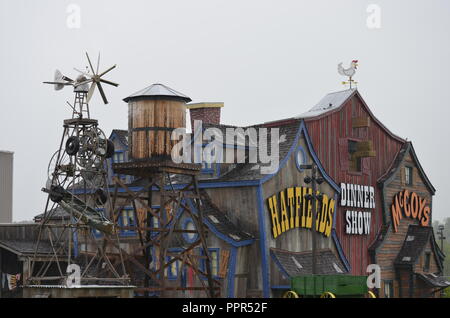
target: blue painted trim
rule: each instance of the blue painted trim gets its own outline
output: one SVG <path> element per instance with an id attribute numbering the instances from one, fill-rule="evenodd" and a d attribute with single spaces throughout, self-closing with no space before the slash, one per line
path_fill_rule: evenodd
<path id="1" fill-rule="evenodd" d="M 303 164 L 307 164 L 307 156 L 305 151 L 303 147 L 302 146 L 298 146 L 298 147 L 295 154 L 295 163 L 297 167 L 297 169 L 301 172 L 302 172 L 305 170 L 299 165 Z M 303 154 L 302 155 L 303 163 L 299 163 L 298 160 L 299 153 Z"/>
<path id="2" fill-rule="evenodd" d="M 72 228 L 72 232 L 73 246 L 73 253 L 74 257 L 78 257 L 78 250 L 79 246 L 78 241 L 78 231 L 74 228 Z M 72 219 L 72 223 L 76 223 L 77 222 L 76 218 L 73 217 Z"/>
<path id="3" fill-rule="evenodd" d="M 209 253 L 213 252 L 214 250 L 217 254 L 217 261 L 216 265 L 218 270 L 220 269 L 220 248 L 208 248 Z M 204 272 L 206 272 L 206 264 L 205 259 L 202 259 L 200 263 L 200 269 Z M 204 250 L 201 248 L 200 247 L 200 252 L 202 256 L 205 256 Z M 213 275 L 213 278 L 219 280 L 217 279 L 221 279 L 222 278 L 217 275 Z M 200 278 L 204 280 L 207 280 L 207 277 L 202 275 L 200 275 Z M 210 263 L 211 267 L 213 265 L 211 261 Z"/>
<path id="4" fill-rule="evenodd" d="M 122 237 L 132 237 L 137 235 L 137 232 L 133 230 L 121 230 L 120 228 L 120 232 L 119 235 Z M 128 206 L 122 208 L 119 213 L 118 222 L 119 226 L 124 226 L 123 223 L 123 218 L 122 214 L 124 210 L 128 211 L 132 210 L 134 211 L 133 207 Z M 134 220 L 133 225 L 136 226 L 136 220 L 137 216 L 134 212 Z M 127 215 L 128 221 L 129 223 L 129 218 Z M 127 225 L 130 226 L 130 225 L 131 224 Z"/>
<path id="5" fill-rule="evenodd" d="M 191 233 L 195 235 L 191 238 L 189 238 L 189 234 L 192 234 L 190 233 L 182 233 L 183 239 L 188 243 L 194 243 L 198 238 L 198 232 L 197 234 L 193 233 Z M 185 230 L 186 230 L 189 223 L 190 223 L 194 224 L 192 219 L 193 218 L 187 217 L 183 220 L 182 225 L 182 229 Z M 178 216 L 179 218 L 179 215 Z"/>
<path id="6" fill-rule="evenodd" d="M 118 138 L 117 133 L 113 132 L 112 132 L 109 138 L 111 140 L 113 140 L 118 139 L 119 141 L 124 147 L 125 148 L 128 150 L 128 144 L 124 144 L 121 139 L 122 138 Z"/>
<path id="7" fill-rule="evenodd" d="M 235 247 L 239 247 L 249 245 L 253 243 L 254 239 L 247 240 L 241 241 L 236 241 L 228 236 L 222 233 L 206 218 L 204 218 L 203 223 L 219 238 L 231 245 Z M 191 199 L 188 199 L 187 202 L 189 206 L 193 213 L 197 215 L 199 213 L 198 212 Z"/>
<path id="8" fill-rule="evenodd" d="M 281 271 L 286 278 L 289 279 L 291 278 L 291 275 L 289 275 L 283 266 L 279 261 L 278 259 L 272 251 L 270 251 L 270 255 L 272 260 L 274 261 L 277 266 Z"/>
<path id="9" fill-rule="evenodd" d="M 335 244 L 336 249 L 339 255 L 342 262 L 343 262 L 345 269 L 346 267 L 347 272 L 351 272 L 351 267 L 346 257 L 345 256 L 343 249 L 337 236 L 336 231 L 335 229 L 332 229 L 332 237 Z"/>
<path id="10" fill-rule="evenodd" d="M 231 252 L 229 269 L 227 278 L 228 282 L 227 286 L 228 290 L 227 297 L 229 298 L 233 298 L 235 297 L 234 293 L 235 281 L 235 276 L 237 260 L 237 249 L 236 247 L 232 247 Z"/>
<path id="11" fill-rule="evenodd" d="M 261 258 L 262 268 L 262 277 L 263 293 L 263 297 L 268 298 L 270 297 L 269 274 L 269 265 L 268 260 L 269 258 L 267 244 L 266 228 L 264 208 L 264 199 L 263 193 L 262 184 L 260 184 L 257 189 L 257 197 L 258 215 L 258 219 L 259 231 L 260 235 L 259 239 Z"/>
<path id="12" fill-rule="evenodd" d="M 170 268 L 170 266 L 166 268 L 167 272 L 167 278 L 170 280 L 177 280 L 178 278 L 178 273 L 180 269 L 179 267 L 180 263 L 180 261 L 178 260 L 174 262 L 174 263 L 176 267 L 176 275 L 172 275 Z M 175 253 L 183 251 L 183 249 L 179 248 L 170 248 L 169 247 L 168 252 L 175 252 Z M 166 261 L 169 262 L 172 258 L 171 256 L 166 256 Z"/>

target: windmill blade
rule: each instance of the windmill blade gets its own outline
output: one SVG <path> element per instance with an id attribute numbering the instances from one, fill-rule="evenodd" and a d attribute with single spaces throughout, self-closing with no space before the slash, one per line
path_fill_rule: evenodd
<path id="1" fill-rule="evenodd" d="M 69 82 L 73 82 L 75 81 L 70 78 L 66 76 L 62 76 L 62 80 Z"/>
<path id="2" fill-rule="evenodd" d="M 96 86 L 96 82 L 94 80 L 88 92 L 87 97 L 87 101 L 89 104 L 89 100 L 90 101 L 92 97 Z"/>
<path id="3" fill-rule="evenodd" d="M 117 66 L 115 65 L 114 65 L 102 73 L 98 75 L 100 76 L 99 77 L 103 76 L 104 75 L 109 72 Z"/>
<path id="4" fill-rule="evenodd" d="M 100 79 L 100 83 L 101 82 L 117 87 L 120 85 L 118 84 L 107 80 L 101 79 Z"/>
<path id="5" fill-rule="evenodd" d="M 86 55 L 90 66 L 93 74 L 95 74 L 95 72 L 90 59 L 88 54 L 86 51 Z"/>
<path id="6" fill-rule="evenodd" d="M 92 79 L 89 79 L 81 82 L 75 83 L 73 85 L 75 88 L 81 85 L 83 85 L 89 83 L 93 81 Z"/>
<path id="7" fill-rule="evenodd" d="M 98 86 L 98 88 L 103 100 L 105 104 L 108 104 L 108 99 L 107 101 L 106 96 L 103 90 L 101 83 L 99 81 Z"/>
<path id="8" fill-rule="evenodd" d="M 73 84 L 68 82 L 63 82 L 49 81 L 45 81 L 42 83 L 47 84 L 62 85 L 66 86 L 71 85 Z"/>
<path id="9" fill-rule="evenodd" d="M 80 70 L 76 68 L 73 69 L 75 70 L 83 75 L 87 77 L 91 77 L 92 79 L 92 75 L 86 72 Z"/>
<path id="10" fill-rule="evenodd" d="M 100 60 L 100 53 L 99 51 L 97 65 L 96 73 L 94 74 L 98 74 L 99 70 Z"/>

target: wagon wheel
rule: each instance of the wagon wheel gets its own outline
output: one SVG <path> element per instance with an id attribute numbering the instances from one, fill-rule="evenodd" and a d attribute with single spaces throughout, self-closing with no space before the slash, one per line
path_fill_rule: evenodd
<path id="1" fill-rule="evenodd" d="M 298 294 L 294 291 L 290 290 L 291 291 L 287 291 L 283 296 L 283 298 L 300 298 Z"/>
<path id="2" fill-rule="evenodd" d="M 70 157 L 65 151 L 57 150 L 53 155 L 49 163 L 48 168 L 48 183 L 47 187 L 50 188 L 50 185 L 60 186 L 64 186 L 69 177 L 70 178 L 73 177 L 75 173 L 75 166 Z"/>
<path id="3" fill-rule="evenodd" d="M 367 295 L 366 293 L 366 298 L 377 298 L 375 294 L 371 291 L 368 291 Z"/>
<path id="4" fill-rule="evenodd" d="M 80 144 L 79 148 L 80 148 L 77 154 L 77 162 L 81 167 L 86 168 L 91 168 L 93 167 L 98 168 L 102 167 L 105 158 L 107 154 L 108 146 L 107 139 L 105 135 L 102 130 L 96 127 L 91 128 L 87 128 L 81 129 L 78 133 L 79 140 Z"/>
<path id="5" fill-rule="evenodd" d="M 333 293 L 329 292 L 323 292 L 325 293 L 321 294 L 320 298 L 336 298 L 336 297 Z"/>

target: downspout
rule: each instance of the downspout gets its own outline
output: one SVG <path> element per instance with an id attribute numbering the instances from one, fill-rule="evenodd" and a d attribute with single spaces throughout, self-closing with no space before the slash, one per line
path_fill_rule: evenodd
<path id="1" fill-rule="evenodd" d="M 269 267 L 268 262 L 269 258 L 266 240 L 266 227 L 264 211 L 262 182 L 257 186 L 257 194 L 258 216 L 259 234 L 260 232 L 259 241 L 260 249 L 262 266 L 261 267 L 262 276 L 263 298 L 270 298 L 269 279 Z"/>

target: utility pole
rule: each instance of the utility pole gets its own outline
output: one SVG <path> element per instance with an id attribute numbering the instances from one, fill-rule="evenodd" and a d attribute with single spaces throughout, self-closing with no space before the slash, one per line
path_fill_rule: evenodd
<path id="1" fill-rule="evenodd" d="M 444 224 L 443 226 L 442 224 L 438 226 L 438 230 L 437 232 L 439 240 L 440 238 L 441 246 L 441 251 L 443 251 L 443 243 L 446 238 L 445 236 L 444 238 Z"/>
<path id="2" fill-rule="evenodd" d="M 314 165 L 301 165 L 301 168 L 311 170 L 312 174 L 311 177 L 307 176 L 305 177 L 304 181 L 307 185 L 311 183 L 312 193 L 305 196 L 305 199 L 310 200 L 312 205 L 311 207 L 312 217 L 312 226 L 311 230 L 312 238 L 312 273 L 313 275 L 317 274 L 317 253 L 316 230 L 317 206 L 317 201 L 321 204 L 323 197 L 320 193 L 320 190 L 318 195 L 317 186 L 323 183 L 324 179 L 318 175 L 318 169 L 317 165 L 313 164 Z"/>

